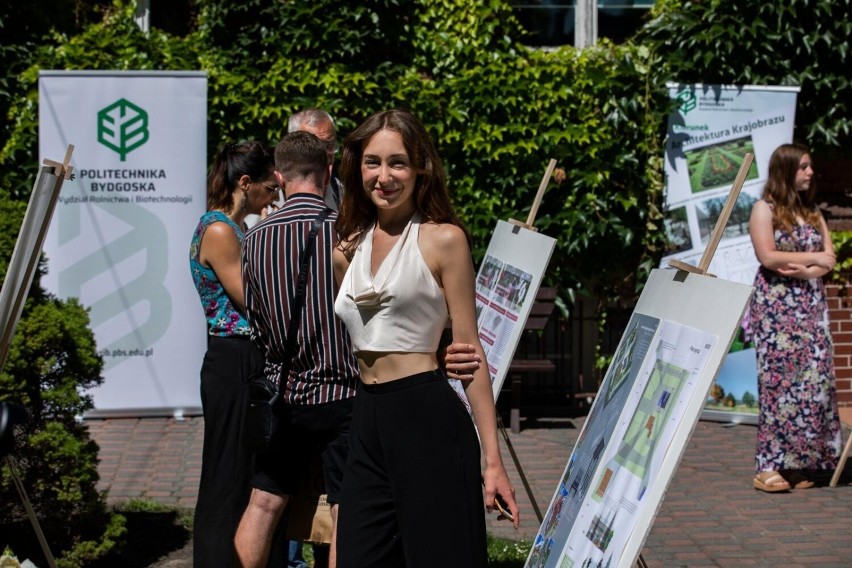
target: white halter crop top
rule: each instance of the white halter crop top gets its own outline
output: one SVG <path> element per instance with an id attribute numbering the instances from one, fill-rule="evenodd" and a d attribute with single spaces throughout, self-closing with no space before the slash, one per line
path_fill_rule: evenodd
<path id="1" fill-rule="evenodd" d="M 371 272 L 371 256 L 374 226 L 366 232 L 358 246 L 343 280 L 335 305 L 335 313 L 346 324 L 354 352 L 411 352 L 432 353 L 436 351 L 448 317 L 446 300 L 434 277 L 422 256 L 418 243 L 420 216 L 416 213 L 373 276 Z"/>

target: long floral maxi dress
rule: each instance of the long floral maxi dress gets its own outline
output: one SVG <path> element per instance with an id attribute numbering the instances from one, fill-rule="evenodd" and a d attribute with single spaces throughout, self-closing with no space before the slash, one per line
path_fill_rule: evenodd
<path id="1" fill-rule="evenodd" d="M 832 344 L 830 335 L 824 285 L 820 278 L 806 280 L 782 276 L 761 266 L 755 279 L 755 291 L 750 310 L 758 368 L 759 418 L 756 454 L 756 471 L 835 469 L 842 441 L 837 408 Z M 810 252 L 822 250 L 822 234 L 808 223 L 794 228 L 792 235 L 782 228 L 775 231 L 776 250 L 791 252 Z"/>

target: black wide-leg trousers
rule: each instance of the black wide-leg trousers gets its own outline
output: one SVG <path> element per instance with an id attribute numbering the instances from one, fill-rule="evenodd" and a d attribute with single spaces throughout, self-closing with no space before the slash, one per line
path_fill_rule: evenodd
<path id="1" fill-rule="evenodd" d="M 241 517 L 248 503 L 251 490 L 250 481 L 254 472 L 254 454 L 242 446 L 240 438 L 246 393 L 245 384 L 252 372 L 263 368 L 263 354 L 246 338 L 224 338 L 211 336 L 201 369 L 201 396 L 204 419 L 204 428 L 201 475 L 194 518 L 193 539 L 194 567 L 232 566 L 235 559 L 233 539 Z"/>
<path id="2" fill-rule="evenodd" d="M 344 477 L 342 498 L 340 503 L 337 542 L 338 568 L 478 568 L 487 566 L 486 540 L 479 443 L 472 420 L 464 405 L 442 374 L 436 370 L 377 385 L 361 385 L 355 403 L 351 432 L 350 453 Z"/>

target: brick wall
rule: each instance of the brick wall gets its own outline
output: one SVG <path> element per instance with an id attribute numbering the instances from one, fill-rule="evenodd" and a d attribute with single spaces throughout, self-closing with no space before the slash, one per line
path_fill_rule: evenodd
<path id="1" fill-rule="evenodd" d="M 836 284 L 827 284 L 829 316 L 835 355 L 834 356 L 838 402 L 840 406 L 852 406 L 852 275 L 848 275 L 846 285 L 842 288 Z"/>

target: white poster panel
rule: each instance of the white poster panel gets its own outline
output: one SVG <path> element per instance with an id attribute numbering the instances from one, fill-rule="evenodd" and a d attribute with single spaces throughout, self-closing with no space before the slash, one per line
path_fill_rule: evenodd
<path id="1" fill-rule="evenodd" d="M 495 400 L 498 396 L 533 304 L 555 245 L 555 239 L 531 230 L 503 221 L 498 221 L 476 277 L 476 307 L 479 335 L 485 354 Z"/>
<path id="2" fill-rule="evenodd" d="M 99 354 L 104 357 L 104 384 L 92 391 L 97 415 L 179 414 L 200 412 L 199 371 L 206 345 L 205 322 L 188 267 L 189 240 L 198 219 L 206 208 L 206 159 L 207 81 L 205 72 L 151 72 L 41 71 L 39 79 L 39 153 L 42 158 L 62 156 L 68 143 L 76 145 L 72 161 L 75 177 L 64 184 L 44 246 L 49 270 L 42 282 L 46 289 L 62 298 L 76 297 L 88 308 Z"/>
<path id="3" fill-rule="evenodd" d="M 634 565 L 704 404 L 708 391 L 731 344 L 753 287 L 696 274 L 657 269 L 653 270 L 624 333 L 546 513 L 525 565 L 529 568 L 582 568 L 597 566 L 629 568 Z"/>
<path id="4" fill-rule="evenodd" d="M 777 146 L 792 141 L 798 87 L 698 85 L 668 84 L 669 96 L 678 103 L 669 118 L 665 157 L 666 191 L 665 207 L 666 211 L 665 226 L 669 244 L 661 266 L 667 266 L 669 260 L 678 259 L 694 266 L 698 265 L 746 152 L 754 154 L 754 161 L 709 268 L 709 272 L 725 279 L 751 284 L 758 266 L 748 234 L 748 220 L 752 205 L 761 195 L 767 176 L 769 158 Z"/>

